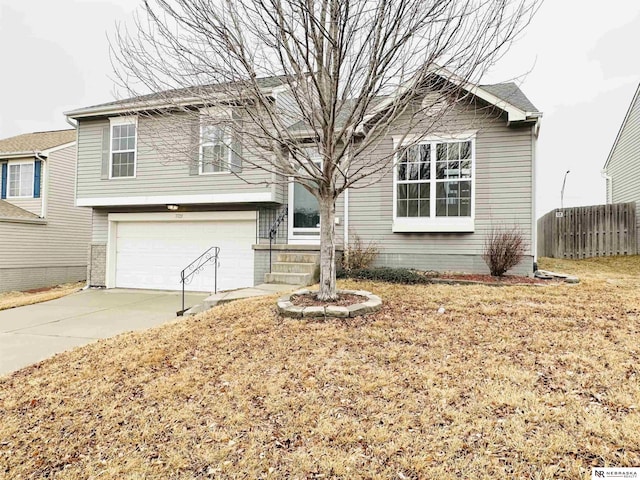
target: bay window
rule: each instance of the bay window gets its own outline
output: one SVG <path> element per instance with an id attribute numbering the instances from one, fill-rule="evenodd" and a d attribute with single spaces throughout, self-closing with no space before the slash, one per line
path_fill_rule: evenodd
<path id="1" fill-rule="evenodd" d="M 422 141 L 400 149 L 397 158 L 394 173 L 394 232 L 458 232 L 473 231 L 473 192 L 475 151 L 474 138 L 460 140 L 444 140 Z"/>

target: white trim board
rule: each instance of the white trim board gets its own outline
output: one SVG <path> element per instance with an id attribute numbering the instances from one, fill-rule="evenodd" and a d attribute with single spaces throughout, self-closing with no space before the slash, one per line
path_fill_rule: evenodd
<path id="1" fill-rule="evenodd" d="M 88 207 L 107 206 L 154 205 L 179 204 L 204 204 L 266 202 L 274 202 L 272 191 L 263 192 L 211 194 L 187 195 L 134 196 L 120 197 L 98 197 L 76 198 L 76 206 Z"/>
<path id="2" fill-rule="evenodd" d="M 223 221 L 250 220 L 255 221 L 257 213 L 255 210 L 245 210 L 237 211 L 195 212 L 156 212 L 134 213 L 112 213 L 108 214 L 108 222 L 132 222 L 151 221 L 155 222 L 184 221 Z"/>

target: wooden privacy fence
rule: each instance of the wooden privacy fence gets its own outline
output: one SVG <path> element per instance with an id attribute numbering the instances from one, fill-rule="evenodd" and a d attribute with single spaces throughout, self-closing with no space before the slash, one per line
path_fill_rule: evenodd
<path id="1" fill-rule="evenodd" d="M 626 255 L 632 255 L 637 253 L 636 215 L 636 203 L 624 203 L 557 209 L 550 212 L 539 219 L 537 223 L 537 253 L 539 257 L 567 258 L 574 259 L 601 256 Z"/>

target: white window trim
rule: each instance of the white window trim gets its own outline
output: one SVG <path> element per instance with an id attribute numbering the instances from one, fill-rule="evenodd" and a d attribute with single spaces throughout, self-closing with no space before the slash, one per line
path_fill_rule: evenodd
<path id="1" fill-rule="evenodd" d="M 112 117 L 109 119 L 110 123 L 109 148 L 109 179 L 120 180 L 133 179 L 137 177 L 137 149 L 138 141 L 137 143 L 138 131 L 138 116 L 124 116 L 122 117 Z M 134 146 L 133 152 L 134 154 L 134 171 L 133 176 L 123 176 L 113 177 L 113 153 L 119 153 L 130 152 L 130 150 L 118 151 L 113 151 L 113 130 L 114 126 L 125 125 L 131 125 L 132 123 L 135 127 Z"/>
<path id="2" fill-rule="evenodd" d="M 35 170 L 35 161 L 9 161 L 7 164 L 7 182 L 6 189 L 7 199 L 21 199 L 34 198 L 34 192 L 35 186 L 34 182 Z M 11 166 L 16 166 L 19 165 L 33 165 L 33 169 L 31 177 L 31 195 L 19 195 L 15 196 L 10 194 L 10 190 Z"/>
<path id="3" fill-rule="evenodd" d="M 225 132 L 224 144 L 227 149 L 227 169 L 215 172 L 204 172 L 204 147 L 209 146 L 216 145 L 215 143 L 207 142 L 205 143 L 203 139 L 204 135 L 204 128 L 212 125 L 208 120 L 215 118 L 231 118 L 232 112 L 230 108 L 220 107 L 208 107 L 200 110 L 200 137 L 198 159 L 198 174 L 206 176 L 209 175 L 227 175 L 231 174 L 232 151 L 231 145 L 232 141 L 232 137 L 229 132 Z"/>
<path id="4" fill-rule="evenodd" d="M 397 152 L 393 164 L 393 193 L 392 198 L 393 218 L 392 233 L 451 232 L 465 232 L 472 233 L 475 229 L 476 153 L 475 131 L 457 134 L 439 135 L 434 135 L 424 138 L 415 136 L 393 137 L 395 151 L 402 145 L 434 144 L 467 141 L 471 141 L 471 215 L 467 217 L 398 217 L 397 214 L 398 156 Z M 430 188 L 431 213 L 435 213 L 435 188 Z M 438 183 L 433 176 L 434 167 L 433 156 L 430 165 L 432 172 L 432 177 L 429 181 L 430 185 L 434 186 Z"/>

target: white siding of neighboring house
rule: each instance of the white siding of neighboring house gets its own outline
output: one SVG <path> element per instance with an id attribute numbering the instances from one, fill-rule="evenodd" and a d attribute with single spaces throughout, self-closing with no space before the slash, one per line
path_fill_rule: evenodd
<path id="1" fill-rule="evenodd" d="M 613 148 L 605 171 L 610 178 L 607 182 L 607 203 L 616 203 L 636 202 L 636 211 L 638 238 L 640 243 L 640 86 L 627 113 L 626 120 L 620 131 L 616 143 Z"/>
<path id="2" fill-rule="evenodd" d="M 47 197 L 46 225 L 24 223 L 0 222 L 0 290 L 36 288 L 65 282 L 83 280 L 86 274 L 87 252 L 91 231 L 90 216 L 90 209 L 74 207 L 74 187 L 75 145 L 51 153 L 46 162 L 46 179 L 43 184 Z"/>

